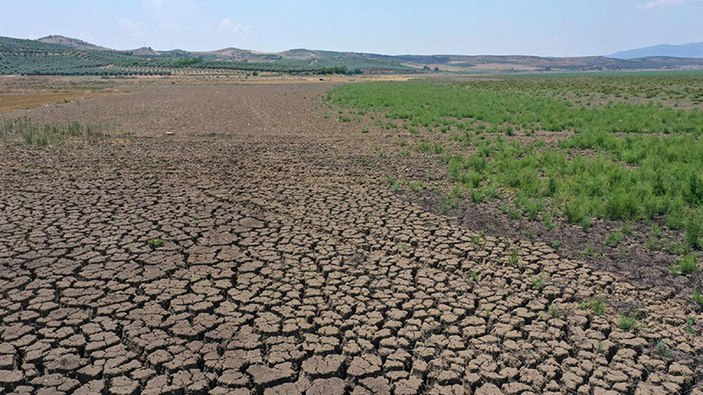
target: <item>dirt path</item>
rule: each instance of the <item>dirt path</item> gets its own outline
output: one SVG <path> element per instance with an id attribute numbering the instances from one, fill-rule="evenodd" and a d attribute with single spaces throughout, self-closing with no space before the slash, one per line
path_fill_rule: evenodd
<path id="1" fill-rule="evenodd" d="M 0 386 L 5 392 L 152 393 L 380 394 L 685 393 L 697 386 L 703 343 L 699 332 L 703 314 L 694 312 L 687 294 L 668 299 L 655 289 L 642 288 L 581 262 L 562 259 L 546 245 L 482 236 L 408 202 L 387 189 L 384 170 L 368 160 L 368 148 L 375 137 L 361 134 L 316 106 L 328 84 L 296 86 L 167 86 L 31 112 L 40 119 L 77 119 L 104 123 L 137 136 L 96 146 L 32 150 L 2 147 L 0 153 Z M 590 298 L 602 298 L 606 307 L 604 316 L 578 306 Z M 637 314 L 637 332 L 618 327 L 619 313 Z M 165 239 L 163 248 L 150 248 L 149 239 Z"/>

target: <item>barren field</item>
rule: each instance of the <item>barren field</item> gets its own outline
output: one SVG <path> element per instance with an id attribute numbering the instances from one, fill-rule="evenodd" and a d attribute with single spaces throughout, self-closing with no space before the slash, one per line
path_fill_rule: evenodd
<path id="1" fill-rule="evenodd" d="M 524 219 L 509 221 L 496 207 L 476 206 L 443 210 L 436 195 L 427 190 L 416 194 L 389 181 L 389 176 L 446 186 L 447 165 L 423 148 L 408 155 L 400 142 L 452 145 L 440 135 L 418 135 L 396 128 L 383 128 L 367 118 L 347 122 L 349 114 L 330 105 L 324 97 L 346 79 L 245 83 L 223 80 L 141 79 L 100 87 L 112 93 L 2 114 L 8 119 L 27 117 L 36 123 L 69 122 L 92 125 L 105 133 L 97 142 L 72 141 L 44 146 L 0 144 L 0 393 L 219 394 L 669 394 L 703 394 L 703 311 L 690 297 L 698 290 L 696 281 L 667 275 L 673 253 L 625 252 L 644 265 L 645 276 L 613 250 L 604 260 L 575 253 L 583 238 L 575 229 L 566 234 L 561 248 L 550 242 L 553 234 L 526 236 L 514 226 L 537 226 Z M 613 225 L 605 221 L 592 226 L 610 232 Z M 42 89 L 24 84 L 28 92 Z"/>

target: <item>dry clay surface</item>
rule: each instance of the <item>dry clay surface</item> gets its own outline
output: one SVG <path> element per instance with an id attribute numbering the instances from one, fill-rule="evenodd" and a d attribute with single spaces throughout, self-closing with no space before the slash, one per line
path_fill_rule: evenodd
<path id="1" fill-rule="evenodd" d="M 451 224 L 392 193 L 384 183 L 385 171 L 362 160 L 373 137 L 324 117 L 313 99 L 328 88 L 327 84 L 299 86 L 160 87 L 28 112 L 38 118 L 102 119 L 138 135 L 129 139 L 112 139 L 100 145 L 38 149 L 0 147 L 0 392 L 147 394 L 178 393 L 251 394 L 489 394 L 570 393 L 701 394 L 698 379 L 703 343 L 700 334 L 701 313 L 694 313 L 687 294 L 668 299 L 656 290 L 592 268 L 583 262 L 563 259 L 544 244 L 488 237 Z M 618 314 L 627 310 L 640 314 L 636 332 L 617 328 Z M 579 307 L 579 302 L 601 296 L 608 306 L 603 316 Z M 149 239 L 165 239 L 164 247 L 150 248 Z"/>

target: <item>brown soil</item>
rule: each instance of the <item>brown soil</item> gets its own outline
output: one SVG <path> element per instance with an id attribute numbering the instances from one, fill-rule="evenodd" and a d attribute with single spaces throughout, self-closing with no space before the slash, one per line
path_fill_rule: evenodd
<path id="1" fill-rule="evenodd" d="M 15 110 L 33 108 L 45 104 L 64 104 L 76 100 L 88 98 L 97 95 L 91 92 L 46 92 L 44 93 L 28 93 L 24 94 L 20 93 L 0 94 L 0 112 L 7 112 Z"/>
<path id="2" fill-rule="evenodd" d="M 73 119 L 108 125 L 114 136 L 97 145 L 79 144 L 45 148 L 0 147 L 0 390 L 9 393 L 235 393 L 384 394 L 673 393 L 699 393 L 702 312 L 695 311 L 689 296 L 638 284 L 614 270 L 555 251 L 544 243 L 489 235 L 428 211 L 387 189 L 385 174 L 412 172 L 433 161 L 415 154 L 401 160 L 374 155 L 374 146 L 389 147 L 394 143 L 381 133 L 362 133 L 356 123 L 338 123 L 319 99 L 332 83 L 242 85 L 149 80 L 124 87 L 124 93 L 23 112 L 39 120 Z M 600 296 L 607 304 L 604 316 L 580 307 L 581 301 Z M 618 327 L 620 313 L 638 314 L 638 330 L 628 331 Z M 164 239 L 163 247 L 150 247 L 149 240 Z"/>

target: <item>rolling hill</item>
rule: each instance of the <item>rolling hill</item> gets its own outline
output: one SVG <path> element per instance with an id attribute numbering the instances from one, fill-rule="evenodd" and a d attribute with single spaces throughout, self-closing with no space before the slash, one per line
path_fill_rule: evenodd
<path id="1" fill-rule="evenodd" d="M 46 37 L 40 38 L 35 41 L 37 41 L 49 44 L 56 44 L 66 46 L 77 49 L 82 50 L 92 50 L 105 51 L 110 49 L 96 45 L 77 39 L 63 36 L 59 35 L 51 35 Z"/>
<path id="2" fill-rule="evenodd" d="M 0 37 L 0 75 L 19 74 L 34 75 L 166 75 L 189 70 L 234 70 L 248 72 L 271 72 L 313 74 L 343 73 L 347 74 L 368 73 L 428 73 L 437 72 L 460 73 L 560 72 L 590 71 L 703 69 L 703 58 L 675 58 L 658 56 L 628 59 L 620 59 L 604 57 L 572 57 L 568 58 L 525 56 L 403 55 L 394 56 L 379 54 L 302 49 L 294 49 L 278 53 L 268 53 L 236 48 L 227 48 L 214 51 L 192 52 L 181 50 L 159 51 L 149 48 L 140 48 L 132 50 L 114 50 L 64 36 L 50 36 L 35 40 Z"/>
<path id="3" fill-rule="evenodd" d="M 620 59 L 631 59 L 649 57 L 665 57 L 688 58 L 703 58 L 703 42 L 696 43 L 693 43 L 681 45 L 659 45 L 623 51 L 610 55 L 610 57 Z"/>

